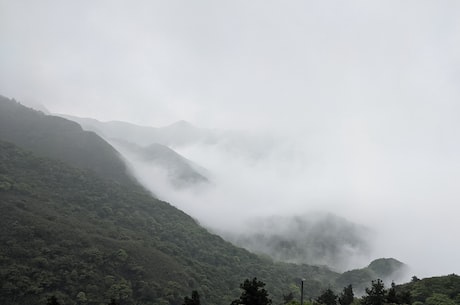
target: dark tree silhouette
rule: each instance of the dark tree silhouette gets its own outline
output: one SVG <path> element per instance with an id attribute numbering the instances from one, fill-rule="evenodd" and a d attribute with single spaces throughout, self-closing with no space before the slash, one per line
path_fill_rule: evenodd
<path id="1" fill-rule="evenodd" d="M 351 283 L 350 285 L 347 286 L 343 288 L 343 290 L 339 296 L 338 301 L 340 305 L 349 305 L 353 303 L 354 299 L 354 295 Z"/>
<path id="2" fill-rule="evenodd" d="M 47 305 L 60 305 L 60 304 L 57 300 L 57 299 L 54 295 L 50 297 L 47 302 Z"/>
<path id="3" fill-rule="evenodd" d="M 241 304 L 246 305 L 265 305 L 272 304 L 272 300 L 268 298 L 268 292 L 263 288 L 266 284 L 261 281 L 258 281 L 257 278 L 253 278 L 253 280 L 246 279 L 240 286 L 243 291 L 240 297 L 232 302 L 231 305 L 237 305 Z"/>
<path id="4" fill-rule="evenodd" d="M 401 304 L 400 303 L 397 296 L 396 290 L 396 286 L 394 282 L 392 282 L 391 286 L 388 290 L 386 300 L 387 303 Z"/>
<path id="5" fill-rule="evenodd" d="M 120 305 L 114 300 L 116 299 L 111 299 L 110 303 L 107 305 Z"/>
<path id="6" fill-rule="evenodd" d="M 385 303 L 386 297 L 386 291 L 384 287 L 384 283 L 379 279 L 376 280 L 378 281 L 372 281 L 371 288 L 365 288 L 367 295 L 363 296 L 361 302 L 362 305 L 382 305 Z"/>
<path id="7" fill-rule="evenodd" d="M 316 297 L 316 302 L 320 304 L 331 305 L 336 305 L 337 303 L 337 295 L 335 295 L 333 291 L 329 288 L 328 287 L 317 299 Z"/>
<path id="8" fill-rule="evenodd" d="M 187 297 L 189 296 L 184 297 L 184 300 L 183 305 L 200 305 L 200 300 L 198 292 L 194 290 L 192 293 L 191 298 Z"/>

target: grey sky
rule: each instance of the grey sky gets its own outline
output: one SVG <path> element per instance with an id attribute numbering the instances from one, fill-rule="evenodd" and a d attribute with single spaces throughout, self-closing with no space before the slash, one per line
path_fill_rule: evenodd
<path id="1" fill-rule="evenodd" d="M 298 206 L 296 194 L 302 199 L 329 203 L 329 207 L 356 221 L 375 225 L 387 234 L 386 243 L 379 253 L 390 256 L 391 249 L 400 248 L 406 243 L 422 244 L 420 247 L 405 247 L 398 258 L 416 261 L 417 266 L 432 262 L 425 273 L 460 272 L 460 249 L 454 236 L 460 229 L 456 223 L 459 214 L 460 148 L 460 32 L 460 1 L 210 1 L 44 1 L 0 0 L 0 94 L 27 102 L 43 103 L 53 112 L 98 118 L 102 120 L 121 120 L 158 127 L 183 118 L 201 127 L 262 130 L 280 133 L 287 132 L 294 138 L 301 139 L 309 174 L 293 175 L 285 191 L 274 194 L 282 199 L 290 192 L 293 210 Z M 254 171 L 247 180 L 266 179 L 253 185 L 255 191 L 232 199 L 255 198 L 267 185 L 280 183 L 284 179 L 268 176 L 262 171 Z M 411 240 L 390 238 L 399 234 L 411 236 Z M 304 181 L 313 182 L 307 191 L 303 190 Z M 192 150 L 187 152 L 199 159 L 200 154 Z M 243 185 L 237 185 L 232 191 L 242 191 Z M 208 195 L 214 200 L 223 194 Z M 232 169 L 223 165 L 221 172 Z M 277 169 L 276 161 L 269 164 Z"/>
<path id="2" fill-rule="evenodd" d="M 411 113 L 432 114 L 430 107 L 449 113 L 459 95 L 459 41 L 460 23 L 457 18 L 460 7 L 457 1 L 161 1 L 3 1 L 0 5 L 0 33 L 2 40 L 0 64 L 0 78 L 3 94 L 46 104 L 54 112 L 68 112 L 100 118 L 106 120 L 117 119 L 150 125 L 162 125 L 178 119 L 185 119 L 202 126 L 216 127 L 223 126 L 259 127 L 291 125 L 297 127 L 318 123 L 336 124 L 338 117 L 369 115 L 381 117 L 399 112 L 397 120 L 414 119 Z"/>

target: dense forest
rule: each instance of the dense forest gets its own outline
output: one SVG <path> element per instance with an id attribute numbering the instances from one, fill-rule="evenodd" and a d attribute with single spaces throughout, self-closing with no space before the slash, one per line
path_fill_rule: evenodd
<path id="1" fill-rule="evenodd" d="M 284 303 L 283 296 L 290 295 L 298 301 L 301 279 L 305 279 L 303 284 L 305 300 L 313 300 L 330 287 L 336 292 L 343 288 L 345 282 L 357 288 L 365 281 L 390 275 L 401 266 L 396 260 L 378 260 L 360 271 L 340 274 L 325 267 L 279 263 L 256 255 L 237 247 L 210 233 L 189 216 L 171 205 L 154 197 L 129 175 L 119 155 L 110 145 L 93 133 L 83 131 L 78 124 L 29 109 L 12 100 L 0 96 L 0 244 L 0 281 L 1 285 L 0 304 L 45 304 L 51 300 L 64 304 L 108 304 L 112 301 L 122 305 L 141 304 L 181 304 L 192 291 L 199 293 L 202 304 L 229 304 L 240 295 L 239 285 L 244 279 L 256 277 L 264 281 L 274 304 Z M 459 296 L 457 292 L 435 288 L 430 293 L 422 280 L 401 287 L 410 291 L 416 301 L 423 302 L 438 292 L 453 300 Z M 359 272 L 365 273 L 367 277 L 363 278 Z"/>

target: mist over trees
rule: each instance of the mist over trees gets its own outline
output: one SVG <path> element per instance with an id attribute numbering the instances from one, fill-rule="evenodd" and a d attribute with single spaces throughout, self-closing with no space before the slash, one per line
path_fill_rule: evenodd
<path id="1" fill-rule="evenodd" d="M 332 303 L 332 298 L 346 305 L 353 296 L 350 283 L 356 288 L 370 277 L 394 277 L 405 265 L 394 259 L 377 259 L 365 268 L 339 274 L 326 267 L 281 263 L 256 255 L 237 247 L 210 233 L 189 216 L 167 203 L 156 199 L 121 168 L 113 180 L 109 176 L 120 162 L 120 156 L 101 139 L 90 141 L 91 149 L 82 147 L 82 157 L 78 152 L 79 146 L 71 146 L 88 135 L 71 122 L 55 119 L 27 109 L 12 100 L 0 99 L 3 117 L 1 135 L 10 141 L 0 141 L 0 194 L 1 204 L 0 240 L 8 247 L 0 247 L 2 293 L 0 302 L 13 305 L 55 302 L 73 305 L 83 303 L 119 303 L 123 305 L 144 304 L 179 304 L 183 302 L 217 303 L 248 302 L 252 300 L 269 304 L 272 297 L 277 303 L 285 296 L 284 301 L 295 302 L 299 292 L 299 278 L 305 277 L 305 296 Z M 449 302 L 458 300 L 460 283 L 456 274 L 445 277 L 420 280 L 414 277 L 412 282 L 401 286 L 392 285 L 387 291 L 379 280 L 368 288 L 361 302 L 392 302 L 397 304 L 410 303 L 411 296 L 415 302 L 435 303 L 442 301 Z M 90 151 L 101 153 L 97 158 L 105 158 L 107 166 L 91 171 L 94 160 L 84 153 Z M 62 129 L 66 136 L 59 140 L 70 145 L 61 151 L 53 151 L 56 131 Z M 10 120 L 15 117 L 25 123 L 31 121 L 35 129 L 32 137 L 28 137 L 23 127 Z M 238 290 L 238 282 L 249 274 L 258 277 L 243 282 Z M 73 148 L 74 155 L 66 156 L 69 147 Z M 40 148 L 35 144 L 38 134 L 41 141 Z M 344 287 L 343 293 L 336 295 L 338 287 Z M 266 278 L 267 290 L 264 283 L 256 278 Z M 191 298 L 183 296 L 192 291 Z M 115 168 L 108 168 L 111 161 Z M 321 298 L 321 291 L 328 292 Z"/>
<path id="2" fill-rule="evenodd" d="M 326 265 L 333 269 L 343 271 L 348 269 L 350 264 L 356 264 L 355 260 L 359 259 L 364 261 L 372 246 L 369 229 L 346 220 L 331 213 L 311 213 L 301 216 L 284 217 L 276 216 L 265 219 L 253 219 L 243 232 L 234 232 L 216 231 L 224 237 L 235 244 L 257 253 L 267 255 L 278 261 L 312 264 L 317 265 Z"/>

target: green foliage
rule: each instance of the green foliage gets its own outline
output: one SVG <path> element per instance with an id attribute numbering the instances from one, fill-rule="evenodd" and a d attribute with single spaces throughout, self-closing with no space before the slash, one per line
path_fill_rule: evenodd
<path id="1" fill-rule="evenodd" d="M 382 305 L 385 303 L 386 297 L 386 291 L 384 287 L 384 283 L 379 279 L 375 280 L 377 281 L 372 281 L 371 288 L 366 288 L 366 294 L 368 295 L 363 296 L 361 302 L 362 305 Z"/>
<path id="2" fill-rule="evenodd" d="M 354 294 L 353 289 L 351 284 L 343 288 L 343 290 L 340 294 L 338 298 L 338 301 L 340 305 L 349 305 L 353 303 L 354 299 Z"/>
<path id="3" fill-rule="evenodd" d="M 238 304 L 247 305 L 265 305 L 272 304 L 272 300 L 268 296 L 268 292 L 264 289 L 265 283 L 256 279 L 258 278 L 254 278 L 251 280 L 247 279 L 239 286 L 243 291 L 238 299 L 232 301 L 231 305 L 240 305 Z"/>
<path id="4" fill-rule="evenodd" d="M 298 286 L 299 278 L 308 276 L 309 280 L 304 283 L 306 296 L 315 297 L 325 284 L 335 278 L 337 274 L 325 268 L 312 266 L 274 263 L 236 247 L 200 227 L 192 218 L 168 204 L 154 198 L 142 188 L 133 184 L 121 184 L 114 181 L 102 179 L 93 172 L 69 166 L 61 162 L 36 156 L 11 144 L 0 141 L 0 179 L 11 184 L 9 188 L 0 190 L 0 242 L 6 247 L 0 247 L 0 280 L 2 284 L 0 304 L 45 304 L 47 298 L 54 294 L 65 305 L 88 304 L 107 304 L 113 299 L 123 305 L 140 304 L 180 304 L 187 291 L 200 289 L 200 298 L 203 303 L 230 303 L 238 290 L 240 279 L 249 275 L 267 278 L 267 290 L 281 302 L 282 293 Z"/>
<path id="5" fill-rule="evenodd" d="M 283 296 L 283 304 L 287 304 L 292 302 L 294 300 L 294 296 L 292 292 L 289 293 L 285 295 L 284 293 Z"/>
<path id="6" fill-rule="evenodd" d="M 429 297 L 427 298 L 425 304 L 428 305 L 456 305 L 457 303 L 450 299 L 448 295 L 438 293 L 434 293 Z"/>
<path id="7" fill-rule="evenodd" d="M 305 298 L 314 298 L 340 275 L 324 267 L 278 263 L 255 255 L 234 246 L 201 227 L 189 216 L 167 203 L 154 198 L 127 175 L 125 166 L 117 152 L 105 141 L 93 133 L 83 131 L 76 123 L 60 118 L 45 115 L 0 96 L 0 244 L 0 281 L 1 285 L 0 304 L 45 304 L 52 295 L 63 304 L 70 305 L 82 304 L 95 305 L 114 303 L 126 305 L 140 304 L 149 305 L 159 304 L 178 305 L 187 292 L 199 289 L 201 301 L 206 304 L 230 303 L 237 293 L 240 280 L 249 276 L 267 279 L 267 288 L 276 299 L 281 301 L 283 292 L 292 291 L 298 296 L 300 278 L 308 278 L 304 283 Z"/>
<path id="8" fill-rule="evenodd" d="M 360 303 L 364 305 L 371 305 L 394 304 L 412 304 L 412 300 L 410 291 L 401 289 L 401 287 L 396 286 L 393 282 L 387 291 L 384 287 L 384 283 L 379 279 L 376 281 L 372 281 L 371 288 L 366 288 L 366 295 L 361 298 Z"/>
<path id="9" fill-rule="evenodd" d="M 387 278 L 393 275 L 395 273 L 405 268 L 404 264 L 395 259 L 391 258 L 381 258 L 373 261 L 369 264 L 368 268 L 374 272 L 378 277 L 383 278 Z"/>
<path id="10" fill-rule="evenodd" d="M 392 282 L 391 286 L 388 290 L 386 298 L 386 302 L 389 303 L 399 304 L 398 296 L 397 295 L 396 290 L 396 286 L 394 282 Z"/>
<path id="11" fill-rule="evenodd" d="M 316 303 L 320 304 L 329 305 L 336 305 L 338 296 L 329 288 L 328 288 L 318 297 L 316 299 Z"/>
<path id="12" fill-rule="evenodd" d="M 21 147 L 32 151 L 40 156 L 49 157 L 63 161 L 74 166 L 86 169 L 90 169 L 98 175 L 106 179 L 111 179 L 121 183 L 133 183 L 134 181 L 127 173 L 127 168 L 114 148 L 94 133 L 85 131 L 76 123 L 60 117 L 46 115 L 41 112 L 28 108 L 13 100 L 0 96 L 0 140 L 7 141 L 13 143 Z M 0 189 L 5 186 L 0 184 Z"/>
<path id="13" fill-rule="evenodd" d="M 355 290 L 359 293 L 364 292 L 369 282 L 377 278 L 389 279 L 391 280 L 400 276 L 400 273 L 404 271 L 406 267 L 404 264 L 395 259 L 391 258 L 382 258 L 372 261 L 366 268 L 358 269 L 353 270 L 345 272 L 336 279 L 335 284 L 336 287 L 343 287 L 347 285 L 352 284 Z"/>
<path id="14" fill-rule="evenodd" d="M 460 304 L 460 276 L 453 274 L 447 276 L 435 277 L 420 279 L 414 276 L 411 282 L 401 285 L 395 287 L 401 299 L 407 303 L 404 299 L 408 295 L 413 304 L 419 303 L 428 304 L 428 303 L 435 304 L 441 302 L 447 302 L 441 304 Z"/>

